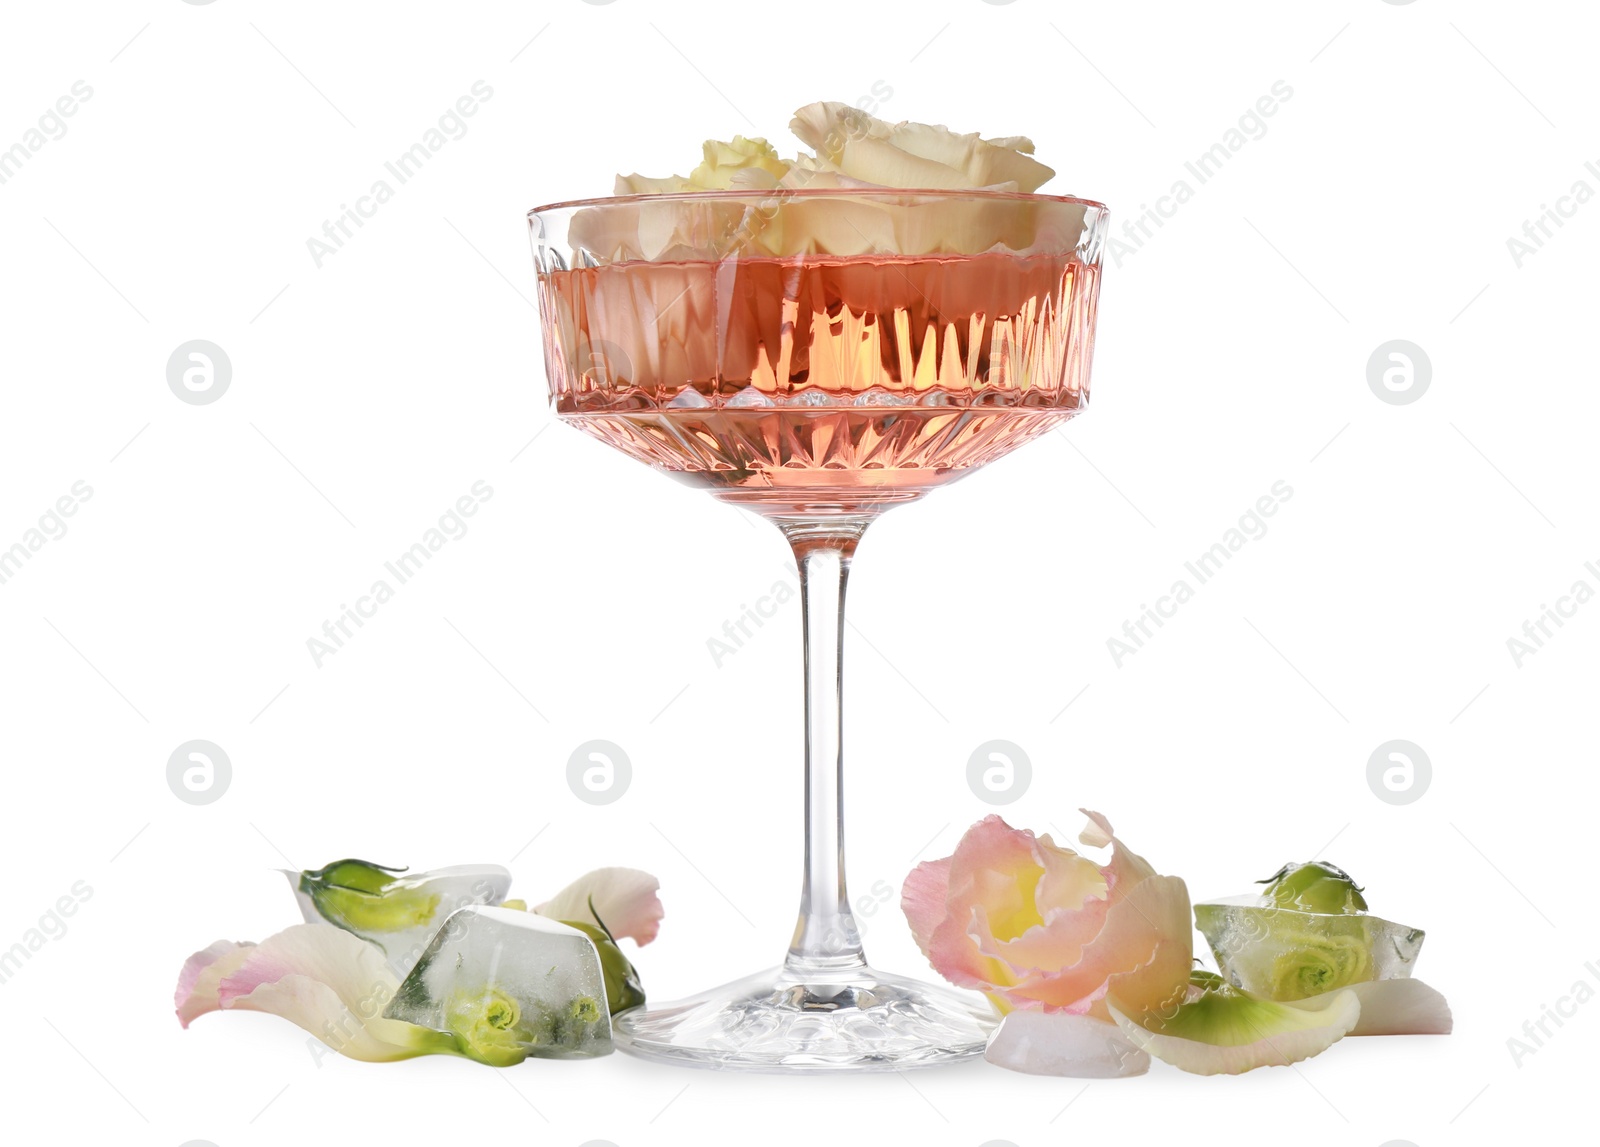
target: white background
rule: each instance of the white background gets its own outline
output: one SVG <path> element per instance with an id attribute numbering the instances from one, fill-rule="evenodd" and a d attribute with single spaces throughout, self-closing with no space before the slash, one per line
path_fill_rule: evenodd
<path id="1" fill-rule="evenodd" d="M 0 190 L 5 414 L 0 423 L 0 547 L 19 540 L 79 480 L 94 494 L 0 591 L 6 775 L 2 949 L 81 879 L 93 898 L 6 984 L 3 1084 L 12 1132 L 118 1144 L 417 1142 L 815 1142 L 1098 1142 L 1497 1143 L 1577 1111 L 1591 1082 L 1600 1004 L 1587 1004 L 1519 1065 L 1506 1044 L 1600 960 L 1592 902 L 1597 606 L 1586 606 L 1519 668 L 1505 642 L 1600 558 L 1591 512 L 1597 204 L 1587 204 L 1518 268 L 1505 243 L 1600 161 L 1588 6 L 1469 3 L 983 4 L 728 6 L 659 2 L 410 5 L 135 1 L 8 7 L 0 40 L 0 149 L 15 143 L 79 79 L 94 95 Z M 798 607 L 717 668 L 705 642 L 788 572 L 778 534 L 552 423 L 545 397 L 523 212 L 540 202 L 609 192 L 614 171 L 686 172 L 703 138 L 765 133 L 787 151 L 794 107 L 892 88 L 878 114 L 1034 138 L 1056 181 L 1133 219 L 1281 79 L 1293 98 L 1140 249 L 1107 266 L 1090 416 L 873 527 L 856 562 L 847 682 L 851 875 L 857 901 L 892 886 L 991 808 L 966 787 L 967 755 L 991 737 L 1024 746 L 1035 773 L 1010 822 L 1075 837 L 1080 805 L 1104 810 L 1132 845 L 1203 898 L 1237 893 L 1287 860 L 1326 855 L 1365 882 L 1374 911 L 1429 930 L 1419 972 L 1453 1001 L 1454 1037 L 1346 1041 L 1301 1067 L 1209 1080 L 1167 1070 L 1104 1084 L 1017 1076 L 983 1065 L 905 1076 L 785 1079 L 683 1072 L 622 1058 L 495 1071 L 447 1058 L 378 1067 L 310 1055 L 302 1032 L 270 1016 L 216 1015 L 180 1032 L 169 995 L 183 957 L 216 938 L 259 939 L 296 918 L 275 868 L 356 856 L 415 866 L 507 862 L 530 900 L 603 863 L 641 866 L 661 876 L 667 920 L 637 963 L 658 1001 L 774 963 L 792 924 L 800 851 Z M 469 528 L 319 669 L 305 644 L 481 478 L 495 491 Z M 1257 538 L 1120 669 L 1105 644 L 1280 479 L 1295 492 Z M 480 79 L 494 95 L 427 167 L 319 269 L 305 244 Z M 633 788 L 606 808 L 579 803 L 564 782 L 568 754 L 594 737 L 626 748 Z M 181 403 L 165 382 L 167 356 L 191 338 L 215 341 L 232 358 L 232 386 L 211 406 Z M 222 800 L 194 808 L 167 789 L 167 756 L 193 737 L 224 746 L 234 775 Z M 1368 755 L 1394 737 L 1426 749 L 1434 780 L 1420 801 L 1393 807 L 1367 787 Z M 1368 355 L 1397 337 L 1426 349 L 1434 380 L 1419 402 L 1390 406 L 1367 387 Z M 876 964 L 924 971 L 893 900 L 863 923 Z"/>

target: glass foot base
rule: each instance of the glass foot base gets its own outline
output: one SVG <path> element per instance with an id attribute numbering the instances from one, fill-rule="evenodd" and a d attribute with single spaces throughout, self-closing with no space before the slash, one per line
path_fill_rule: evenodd
<path id="1" fill-rule="evenodd" d="M 981 997 L 864 968 L 831 975 L 831 984 L 814 975 L 804 981 L 783 967 L 754 975 L 685 1000 L 627 1011 L 614 1019 L 614 1035 L 619 1049 L 640 1057 L 694 1067 L 781 1073 L 890 1070 L 945 1064 L 981 1056 L 997 1018 Z"/>

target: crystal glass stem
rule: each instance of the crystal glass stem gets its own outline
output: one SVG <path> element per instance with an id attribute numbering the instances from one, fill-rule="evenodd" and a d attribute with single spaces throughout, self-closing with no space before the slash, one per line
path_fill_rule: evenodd
<path id="1" fill-rule="evenodd" d="M 784 969 L 803 984 L 851 973 L 867 967 L 850 905 L 845 878 L 842 794 L 842 654 L 845 595 L 849 569 L 855 547 L 870 518 L 862 515 L 811 519 L 781 519 L 777 520 L 793 550 L 799 571 L 804 647 L 805 734 L 805 863 L 800 910 Z"/>

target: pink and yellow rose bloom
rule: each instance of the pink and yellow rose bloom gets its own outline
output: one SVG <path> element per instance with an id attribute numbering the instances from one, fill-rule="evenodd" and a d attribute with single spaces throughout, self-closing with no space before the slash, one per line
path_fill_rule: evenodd
<path id="1" fill-rule="evenodd" d="M 1109 1021 L 1108 998 L 1140 1013 L 1181 1001 L 1187 989 L 1194 951 L 1189 895 L 1182 879 L 1158 874 L 1145 859 L 1123 846 L 1101 814 L 1091 812 L 1081 840 L 1086 845 L 1113 848 L 1105 866 L 1044 836 L 1012 828 L 994 814 L 968 829 L 951 857 L 918 865 L 905 881 L 902 904 L 916 941 L 935 969 L 957 985 L 985 992 L 1003 1013 L 1020 1008 L 1064 1012 Z"/>

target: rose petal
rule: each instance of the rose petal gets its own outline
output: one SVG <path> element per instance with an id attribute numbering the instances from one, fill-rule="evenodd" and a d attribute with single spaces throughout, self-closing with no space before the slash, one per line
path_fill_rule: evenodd
<path id="1" fill-rule="evenodd" d="M 1449 1034 L 1453 1029 L 1453 1016 L 1444 995 L 1425 983 L 1411 977 L 1361 982 L 1349 985 L 1346 990 L 1354 993 L 1360 1002 L 1360 1018 L 1349 1035 Z"/>
<path id="2" fill-rule="evenodd" d="M 560 921 L 592 922 L 602 924 L 615 938 L 632 937 L 642 948 L 657 936 L 664 909 L 657 895 L 659 880 L 647 873 L 630 868 L 608 867 L 595 870 L 577 879 L 548 901 L 534 908 L 535 913 Z"/>
<path id="3" fill-rule="evenodd" d="M 1033 894 L 1041 908 L 1043 923 L 1010 940 L 997 940 L 985 933 L 978 938 L 979 949 L 1021 971 L 1049 971 L 1071 966 L 1080 961 L 1084 947 L 1102 932 L 1109 907 L 1106 880 L 1099 866 L 1092 860 L 1066 848 L 1058 847 L 1047 834 L 1038 840 L 1034 852 L 1044 869 Z"/>
<path id="4" fill-rule="evenodd" d="M 220 983 L 218 997 L 221 1008 L 263 1012 L 284 1017 L 350 1058 L 369 1061 L 389 1061 L 426 1053 L 437 1040 L 431 1032 L 411 1024 L 385 1018 L 381 1014 L 400 983 L 376 947 L 345 931 L 316 924 L 295 925 L 244 951 L 242 960 Z"/>
<path id="5" fill-rule="evenodd" d="M 1194 967 L 1193 928 L 1183 926 L 1191 921 L 1190 899 L 1185 882 L 1179 877 L 1156 876 L 1140 883 L 1129 897 L 1121 903 L 1138 912 L 1145 938 L 1154 941 L 1155 947 L 1149 959 L 1127 971 L 1112 975 L 1107 979 L 1106 996 L 1145 1010 L 1171 1005 L 1185 997 L 1188 979 Z"/>
<path id="6" fill-rule="evenodd" d="M 1026 191 L 1034 191 L 1056 173 L 1030 157 L 1032 143 L 1020 137 L 983 140 L 975 133 L 957 133 L 943 126 L 905 122 L 890 124 L 843 103 L 823 101 L 798 109 L 790 126 L 795 135 L 815 150 L 818 161 L 852 177 L 885 186 L 909 188 L 981 188 L 1009 182 Z"/>
<path id="7" fill-rule="evenodd" d="M 1013 829 L 999 816 L 991 813 L 966 831 L 951 858 L 945 916 L 933 931 L 927 949 L 931 965 L 954 984 L 979 989 L 1010 984 L 1014 978 L 1006 963 L 985 955 L 975 938 L 1001 922 L 1021 920 L 1026 912 L 1034 911 L 1033 889 L 1043 871 L 1035 851 L 1033 833 Z M 1006 938 L 1027 930 L 1024 926 Z"/>
<path id="8" fill-rule="evenodd" d="M 925 957 L 930 956 L 930 946 L 933 934 L 946 915 L 950 882 L 951 858 L 947 858 L 918 864 L 907 877 L 902 888 L 901 906 L 910 926 L 915 941 Z"/>
<path id="9" fill-rule="evenodd" d="M 1260 1067 L 1289 1065 L 1320 1053 L 1354 1028 L 1362 1008 L 1354 992 L 1343 990 L 1292 1006 L 1242 994 L 1203 999 L 1162 1016 L 1136 1021 L 1111 1002 L 1108 1012 L 1134 1044 L 1159 1059 L 1197 1075 L 1238 1074 Z M 1214 1005 L 1203 1013 L 1190 1010 Z"/>
<path id="10" fill-rule="evenodd" d="M 1108 886 L 1114 889 L 1120 885 L 1127 886 L 1154 875 L 1156 870 L 1142 857 L 1126 848 L 1115 835 L 1110 822 L 1102 814 L 1086 809 L 1080 809 L 1088 819 L 1088 823 L 1080 834 L 1080 842 L 1091 847 L 1103 847 L 1110 846 L 1113 850 L 1111 860 L 1104 870 Z"/>
<path id="11" fill-rule="evenodd" d="M 1083 950 L 1080 959 L 1068 968 L 1032 970 L 1004 991 L 1012 1000 L 1091 1013 L 1107 1019 L 1103 1001 L 1114 978 L 1125 989 L 1124 1005 L 1144 1010 L 1168 1001 L 1187 984 L 1193 957 L 1189 899 L 1185 883 L 1178 877 L 1155 876 L 1137 883 L 1110 903 L 1101 931 Z"/>
<path id="12" fill-rule="evenodd" d="M 199 1016 L 220 1008 L 219 991 L 221 980 L 238 968 L 255 944 L 248 942 L 218 941 L 188 958 L 181 971 L 175 994 L 175 1010 L 184 1029 Z"/>
<path id="13" fill-rule="evenodd" d="M 1116 1078 L 1144 1074 L 1149 1068 L 1150 1056 L 1131 1042 L 1115 1024 L 1104 1020 L 1061 1012 L 1019 1010 L 1010 1012 L 990 1037 L 984 1057 L 990 1062 L 1010 1070 L 1032 1074 L 1084 1078 Z"/>

